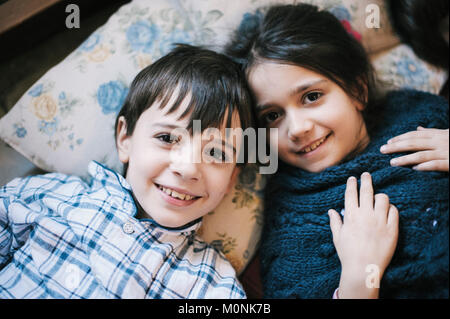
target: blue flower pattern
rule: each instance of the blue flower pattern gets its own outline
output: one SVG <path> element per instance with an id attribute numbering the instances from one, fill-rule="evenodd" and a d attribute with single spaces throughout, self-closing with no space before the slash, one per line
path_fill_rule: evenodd
<path id="1" fill-rule="evenodd" d="M 15 130 L 15 134 L 16 134 L 18 138 L 23 138 L 27 135 L 27 131 L 22 125 L 14 124 L 13 126 Z"/>
<path id="2" fill-rule="evenodd" d="M 96 33 L 94 33 L 86 40 L 82 43 L 80 47 L 82 51 L 88 52 L 92 51 L 95 47 L 100 41 L 100 35 Z"/>
<path id="3" fill-rule="evenodd" d="M 162 40 L 160 46 L 160 50 L 162 55 L 167 54 L 170 50 L 174 48 L 176 43 L 190 44 L 194 41 L 194 37 L 192 34 L 180 29 L 176 29 L 173 31 L 166 37 Z"/>
<path id="4" fill-rule="evenodd" d="M 56 118 L 52 121 L 47 121 L 43 120 L 39 121 L 39 130 L 50 137 L 54 135 L 57 131 L 58 127 L 58 122 L 59 122 L 57 118 Z"/>
<path id="5" fill-rule="evenodd" d="M 414 88 L 424 85 L 428 82 L 428 74 L 421 65 L 410 59 L 405 57 L 398 61 L 396 65 L 397 67 L 397 73 L 401 75 L 402 77 L 406 79 L 405 83 L 405 87 Z"/>
<path id="6" fill-rule="evenodd" d="M 100 86 L 97 92 L 97 98 L 98 102 L 101 107 L 104 114 L 116 113 L 120 110 L 128 92 L 128 88 L 121 82 L 117 81 L 111 81 L 100 85 Z"/>
<path id="7" fill-rule="evenodd" d="M 350 12 L 345 7 L 341 5 L 337 5 L 327 10 L 331 13 L 338 19 L 342 21 L 342 20 L 351 21 L 352 19 Z"/>
<path id="8" fill-rule="evenodd" d="M 139 21 L 134 23 L 127 29 L 126 34 L 127 39 L 131 46 L 133 50 L 138 51 L 146 52 L 147 53 L 151 51 L 152 45 L 154 41 L 158 36 L 159 30 L 156 25 L 148 23 L 144 21 Z"/>
<path id="9" fill-rule="evenodd" d="M 43 90 L 43 84 L 41 83 L 32 88 L 28 93 L 29 95 L 33 97 L 37 97 L 41 95 Z"/>
<path id="10" fill-rule="evenodd" d="M 248 13 L 248 12 L 244 14 L 238 29 L 239 32 L 244 34 L 253 33 L 253 29 L 254 31 L 259 25 L 262 20 L 263 16 L 263 13 L 259 10 L 258 10 L 254 13 Z"/>

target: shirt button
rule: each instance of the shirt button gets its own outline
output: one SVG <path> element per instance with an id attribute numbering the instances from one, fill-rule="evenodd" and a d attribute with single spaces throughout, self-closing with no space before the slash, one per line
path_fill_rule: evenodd
<path id="1" fill-rule="evenodd" d="M 132 224 L 127 222 L 128 223 L 123 224 L 123 229 L 124 233 L 128 234 L 132 234 L 134 232 L 134 228 Z"/>

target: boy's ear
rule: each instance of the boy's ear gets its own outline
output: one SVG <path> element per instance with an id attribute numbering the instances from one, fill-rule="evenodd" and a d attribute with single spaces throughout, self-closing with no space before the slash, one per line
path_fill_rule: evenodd
<path id="1" fill-rule="evenodd" d="M 241 171 L 240 167 L 236 166 L 234 169 L 234 170 L 231 177 L 227 188 L 226 193 L 227 194 L 229 193 L 235 184 L 239 175 L 239 174 Z"/>
<path id="2" fill-rule="evenodd" d="M 132 136 L 127 135 L 127 127 L 125 118 L 122 115 L 118 120 L 117 130 L 116 135 L 116 143 L 118 154 L 119 159 L 123 164 L 128 163 L 129 159 L 130 145 L 130 137 Z"/>

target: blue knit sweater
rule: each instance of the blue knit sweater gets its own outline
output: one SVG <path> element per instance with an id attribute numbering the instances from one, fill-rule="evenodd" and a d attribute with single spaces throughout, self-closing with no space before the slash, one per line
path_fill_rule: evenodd
<path id="1" fill-rule="evenodd" d="M 386 271 L 381 283 L 380 298 L 449 298 L 449 216 L 448 173 L 414 171 L 407 167 L 390 167 L 389 160 L 402 154 L 383 155 L 378 149 L 390 138 L 416 129 L 419 124 L 424 127 L 445 128 L 449 126 L 447 101 L 440 97 L 425 93 L 407 90 L 389 93 L 368 125 L 371 141 L 365 150 L 354 158 L 318 173 L 311 173 L 281 162 L 278 172 L 269 181 L 265 191 L 265 223 L 260 251 L 264 292 L 266 298 L 330 298 L 339 284 L 340 264 L 332 239 L 327 211 L 331 208 L 341 211 L 344 207 L 344 194 L 347 177 L 352 176 L 358 177 L 367 170 L 372 176 L 375 193 L 386 193 L 400 211 L 400 227 L 398 244 L 392 260 Z"/>

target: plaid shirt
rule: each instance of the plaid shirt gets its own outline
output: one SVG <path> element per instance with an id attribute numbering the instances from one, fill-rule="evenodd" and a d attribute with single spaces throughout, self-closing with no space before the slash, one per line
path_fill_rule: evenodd
<path id="1" fill-rule="evenodd" d="M 123 177 L 95 162 L 91 162 L 88 167 L 92 180 L 88 183 L 77 177 L 56 173 L 15 179 L 0 189 L 0 298 L 245 298 L 245 293 L 236 278 L 235 272 L 225 257 L 195 236 L 195 230 L 200 226 L 200 222 L 177 230 L 163 228 L 150 219 L 134 219 L 137 210 L 131 194 L 131 188 Z"/>

